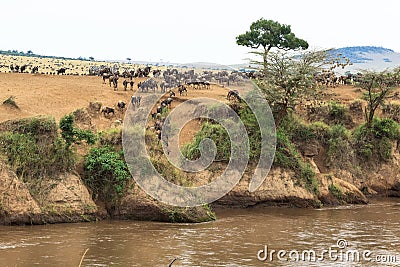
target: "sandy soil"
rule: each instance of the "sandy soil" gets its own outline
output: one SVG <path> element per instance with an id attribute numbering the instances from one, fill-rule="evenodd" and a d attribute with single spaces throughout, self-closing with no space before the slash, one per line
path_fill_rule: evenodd
<path id="1" fill-rule="evenodd" d="M 135 78 L 134 90 L 130 90 L 124 91 L 122 85 L 122 81 L 120 81 L 118 91 L 114 91 L 108 84 L 103 84 L 102 78 L 95 76 L 80 76 L 50 75 L 23 73 L 0 73 L 0 103 L 13 96 L 19 109 L 12 108 L 6 105 L 0 104 L 0 122 L 12 119 L 16 119 L 41 115 L 47 115 L 54 116 L 57 122 L 63 116 L 81 108 L 87 108 L 90 102 L 100 102 L 104 106 L 115 107 L 119 100 L 129 103 L 132 95 L 136 93 L 137 83 L 147 78 Z M 210 90 L 196 90 L 188 88 L 189 92 L 187 96 L 179 96 L 177 90 L 174 90 L 177 95 L 174 102 L 172 102 L 172 108 L 188 99 L 195 97 L 208 97 L 221 100 L 226 102 L 227 89 L 216 85 L 212 85 Z M 192 121 L 185 126 L 180 135 L 180 145 L 189 142 L 201 126 L 200 121 Z M 116 119 L 123 119 L 125 113 L 117 112 L 115 116 L 106 117 L 102 116 L 91 119 L 98 130 L 102 130 L 111 126 Z"/>

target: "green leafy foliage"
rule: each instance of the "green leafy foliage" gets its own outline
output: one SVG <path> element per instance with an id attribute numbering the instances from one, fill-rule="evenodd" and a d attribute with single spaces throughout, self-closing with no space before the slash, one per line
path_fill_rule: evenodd
<path id="1" fill-rule="evenodd" d="M 358 87 L 359 86 L 365 91 L 363 95 L 363 99 L 367 101 L 367 106 L 365 110 L 365 119 L 368 127 L 372 124 L 375 114 L 375 112 L 379 106 L 384 105 L 386 100 L 390 95 L 393 90 L 397 85 L 397 73 L 395 72 L 384 71 L 382 72 L 367 72 L 363 75 L 358 83 Z"/>
<path id="2" fill-rule="evenodd" d="M 78 144 L 79 144 L 84 140 L 89 144 L 94 144 L 97 138 L 95 134 L 94 134 L 89 130 L 84 130 L 74 127 L 74 117 L 72 113 L 61 118 L 60 123 L 61 135 L 64 139 L 66 144 L 66 147 L 69 148 L 73 143 Z"/>
<path id="3" fill-rule="evenodd" d="M 343 105 L 335 101 L 333 101 L 330 103 L 330 107 L 328 115 L 330 116 L 331 120 L 338 122 L 345 120 L 345 118 L 348 113 L 348 109 Z"/>
<path id="4" fill-rule="evenodd" d="M 306 49 L 308 48 L 308 44 L 305 40 L 298 38 L 292 33 L 290 25 L 281 24 L 278 22 L 272 20 L 268 20 L 261 18 L 251 24 L 249 31 L 236 37 L 236 43 L 239 45 L 249 47 L 253 49 L 257 49 L 262 47 L 263 51 L 259 53 L 263 58 L 263 62 L 261 63 L 265 69 L 267 62 L 267 56 L 269 52 L 272 48 L 287 50 Z"/>
<path id="5" fill-rule="evenodd" d="M 248 135 L 249 136 L 250 160 L 253 161 L 257 160 L 260 156 L 261 150 L 261 133 L 256 116 L 255 115 L 247 105 L 242 104 L 242 106 L 239 111 L 239 116 L 245 127 Z"/>
<path id="6" fill-rule="evenodd" d="M 20 178 L 25 182 L 39 179 L 48 175 L 54 175 L 71 169 L 75 163 L 75 159 L 73 153 L 66 149 L 61 139 L 56 137 L 51 142 L 41 143 L 38 142 L 36 137 L 31 134 L 26 134 L 6 132 L 1 134 L 0 135 L 0 153 Z"/>
<path id="7" fill-rule="evenodd" d="M 341 187 L 338 186 L 334 184 L 330 184 L 328 187 L 328 189 L 330 192 L 338 201 L 343 202 L 344 200 L 344 195 L 342 190 Z"/>
<path id="8" fill-rule="evenodd" d="M 201 154 L 200 151 L 200 145 L 201 141 L 207 138 L 211 139 L 215 144 L 217 149 L 216 154 L 215 160 L 220 161 L 228 161 L 230 157 L 231 143 L 227 131 L 219 124 L 211 122 L 205 122 L 202 126 L 201 130 L 195 135 L 194 141 L 184 146 L 182 150 L 182 154 L 187 158 L 192 160 L 200 158 Z"/>
<path id="9" fill-rule="evenodd" d="M 111 146 L 106 146 L 102 147 L 96 147 L 91 149 L 85 158 L 84 165 L 84 181 L 91 190 L 95 197 L 100 197 L 104 200 L 114 200 L 122 195 L 127 184 L 131 177 L 129 173 L 128 168 L 124 160 L 122 151 L 115 151 Z"/>
<path id="10" fill-rule="evenodd" d="M 286 134 L 284 129 L 278 129 L 276 137 L 277 137 L 277 144 L 274 161 L 274 165 L 293 170 L 308 190 L 316 195 L 318 192 L 318 182 L 315 177 L 315 173 L 310 164 L 304 162 L 296 148 L 294 144 L 290 140 Z"/>
<path id="11" fill-rule="evenodd" d="M 355 145 L 357 152 L 360 157 L 368 160 L 375 156 L 375 158 L 385 161 L 390 160 L 392 156 L 392 151 L 393 141 L 400 140 L 400 135 L 399 126 L 396 122 L 391 119 L 384 119 L 374 118 L 369 126 L 367 123 L 360 126 L 354 131 Z"/>
<path id="12" fill-rule="evenodd" d="M 320 89 L 315 80 L 314 74 L 319 72 L 322 68 L 327 67 L 334 68 L 338 65 L 337 60 L 328 60 L 326 51 L 307 51 L 295 55 L 284 52 L 271 52 L 266 57 L 267 62 L 263 66 L 264 77 L 256 82 L 262 90 L 272 109 L 275 119 L 275 123 L 278 127 L 284 118 L 284 117 L 292 113 L 298 104 L 308 100 L 313 102 L 320 98 Z"/>

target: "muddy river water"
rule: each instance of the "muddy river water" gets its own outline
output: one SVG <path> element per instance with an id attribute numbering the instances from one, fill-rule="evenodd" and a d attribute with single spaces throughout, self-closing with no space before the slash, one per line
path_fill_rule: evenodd
<path id="1" fill-rule="evenodd" d="M 122 221 L 105 221 L 93 223 L 64 224 L 35 226 L 0 226 L 0 266 L 24 267 L 33 266 L 79 266 L 83 253 L 87 250 L 81 266 L 167 266 L 173 258 L 178 258 L 172 266 L 400 266 L 400 199 L 376 200 L 366 206 L 347 206 L 335 208 L 311 209 L 277 208 L 256 208 L 241 210 L 217 210 L 218 221 L 199 224 L 175 224 L 152 222 Z"/>

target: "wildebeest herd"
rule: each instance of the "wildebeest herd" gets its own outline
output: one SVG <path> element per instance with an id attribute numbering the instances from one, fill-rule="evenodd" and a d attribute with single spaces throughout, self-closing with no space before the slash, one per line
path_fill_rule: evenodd
<path id="1" fill-rule="evenodd" d="M 26 73 L 50 75 L 88 75 L 101 77 L 103 84 L 107 84 L 116 91 L 120 90 L 127 91 L 136 91 L 136 95 L 132 96 L 130 104 L 134 107 L 139 107 L 141 98 L 140 94 L 155 93 L 170 94 L 154 109 L 153 116 L 156 118 L 166 109 L 170 107 L 173 100 L 177 97 L 187 96 L 191 94 L 191 90 L 212 90 L 214 86 L 226 87 L 227 91 L 226 100 L 240 100 L 239 91 L 228 89 L 231 87 L 240 87 L 247 78 L 258 78 L 261 74 L 258 72 L 247 72 L 227 69 L 207 70 L 180 68 L 171 68 L 130 64 L 124 63 L 96 62 L 65 60 L 53 58 L 44 61 L 34 57 L 30 58 L 25 62 L 16 57 L 8 57 L 5 61 L 5 57 L 0 55 L 0 72 L 17 73 Z M 317 84 L 328 87 L 334 87 L 344 84 L 352 84 L 361 78 L 361 73 L 353 74 L 339 75 L 329 71 L 324 71 L 319 73 L 314 73 L 314 79 Z M 100 111 L 108 118 L 115 115 L 117 110 L 123 111 L 128 105 L 121 101 L 110 107 L 105 107 Z"/>

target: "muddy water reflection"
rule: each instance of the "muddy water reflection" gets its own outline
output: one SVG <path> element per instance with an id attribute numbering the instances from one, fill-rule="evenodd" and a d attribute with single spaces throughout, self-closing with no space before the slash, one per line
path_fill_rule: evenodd
<path id="1" fill-rule="evenodd" d="M 367 249 L 373 252 L 372 257 L 381 254 L 396 256 L 397 263 L 391 265 L 396 266 L 400 265 L 400 200 L 372 202 L 369 206 L 351 206 L 332 209 L 313 210 L 309 209 L 293 209 L 271 208 L 239 210 L 226 210 L 217 212 L 218 221 L 204 224 L 172 224 L 149 222 L 111 221 L 95 223 L 16 227 L 0 227 L 0 266 L 77 266 L 84 251 L 89 248 L 82 266 L 167 266 L 170 260 L 176 257 L 182 258 L 173 266 L 390 266 L 390 264 L 380 264 L 373 262 L 344 263 L 339 261 L 331 261 L 327 258 L 320 262 L 279 262 L 275 254 L 272 262 L 268 260 L 262 262 L 257 259 L 257 252 L 267 245 L 269 250 L 296 250 L 300 252 L 304 250 L 313 250 L 320 252 L 336 244 L 337 239 L 347 239 L 349 249 L 362 251 Z"/>

